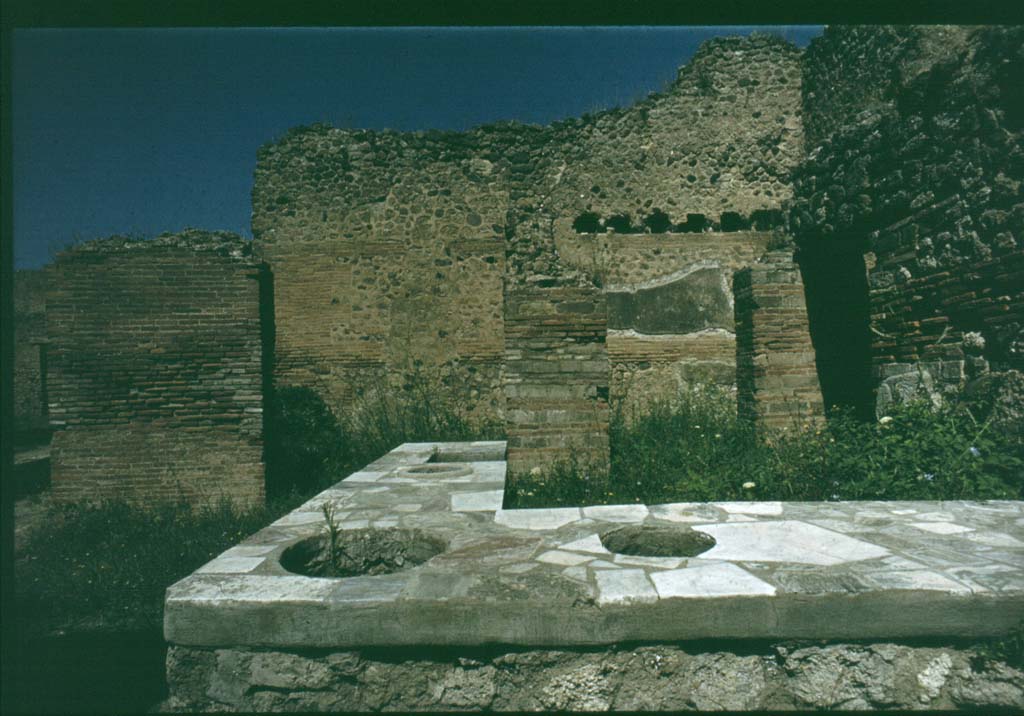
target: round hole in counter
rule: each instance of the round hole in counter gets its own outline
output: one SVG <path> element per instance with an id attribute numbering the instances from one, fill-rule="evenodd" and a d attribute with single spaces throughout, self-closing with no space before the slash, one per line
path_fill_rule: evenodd
<path id="1" fill-rule="evenodd" d="M 602 546 L 614 553 L 635 556 L 668 557 L 694 557 L 714 547 L 716 543 L 712 536 L 683 526 L 669 527 L 630 525 L 605 532 L 600 535 Z"/>
<path id="2" fill-rule="evenodd" d="M 416 566 L 445 551 L 448 546 L 445 540 L 417 529 L 387 528 L 366 528 L 339 531 L 333 544 L 327 534 L 308 538 L 286 549 L 281 558 L 281 566 L 295 574 L 317 577 L 348 577 L 364 575 L 372 576 L 392 573 Z"/>
<path id="3" fill-rule="evenodd" d="M 467 476 L 473 474 L 473 469 L 466 464 L 454 463 L 425 463 L 425 464 L 406 467 L 400 469 L 400 472 L 406 475 L 414 477 L 436 477 L 443 478 Z"/>

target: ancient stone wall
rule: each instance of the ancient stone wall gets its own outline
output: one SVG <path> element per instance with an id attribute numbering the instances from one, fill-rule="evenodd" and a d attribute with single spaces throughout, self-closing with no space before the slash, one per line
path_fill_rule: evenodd
<path id="1" fill-rule="evenodd" d="M 937 63 L 952 62 L 963 53 L 971 28 L 960 26 L 834 26 L 826 28 L 823 38 L 813 41 L 805 51 L 802 90 L 803 122 L 809 151 L 859 116 L 875 114 L 893 108 L 902 88 Z"/>
<path id="2" fill-rule="evenodd" d="M 260 313 L 261 267 L 251 255 L 250 244 L 235 235 L 192 231 L 141 242 L 116 237 L 80 245 L 60 255 L 48 270 L 47 321 L 51 343 L 49 355 L 50 420 L 55 431 L 51 450 L 53 494 L 59 499 L 121 498 L 136 501 L 181 497 L 193 503 L 214 502 L 222 496 L 243 503 L 256 503 L 263 498 L 262 430 L 263 378 Z"/>
<path id="3" fill-rule="evenodd" d="M 592 268 L 564 259 L 560 249 L 610 229 L 625 235 L 622 250 L 631 263 L 649 263 L 651 281 L 663 256 L 648 253 L 643 241 L 698 245 L 705 230 L 769 229 L 781 222 L 781 203 L 791 195 L 787 177 L 801 155 L 799 49 L 770 36 L 714 39 L 703 46 L 668 89 L 627 108 L 559 122 L 543 128 L 504 123 L 465 132 L 375 132 L 314 127 L 297 130 L 260 151 L 253 194 L 253 229 L 259 250 L 275 273 L 278 381 L 315 386 L 338 411 L 369 374 L 398 374 L 411 361 L 452 373 L 472 411 L 502 414 L 500 363 L 505 346 L 500 320 L 502 302 L 520 290 L 594 286 Z M 664 341 L 620 331 L 619 385 L 648 362 L 662 369 L 654 383 L 719 373 L 732 361 L 732 343 L 726 335 L 684 336 L 665 354 Z M 723 267 L 755 253 L 738 239 L 721 239 Z M 691 349 L 701 368 L 692 370 L 680 356 Z M 664 232 L 690 233 L 686 238 L 653 237 Z"/>
<path id="4" fill-rule="evenodd" d="M 739 416 L 768 428 L 789 428 L 823 417 L 824 411 L 808 324 L 804 291 L 799 269 L 788 250 L 769 251 L 754 265 L 737 273 L 734 282 L 736 326 L 736 377 Z"/>
<path id="5" fill-rule="evenodd" d="M 13 274 L 14 322 L 14 353 L 13 376 L 14 398 L 14 425 L 19 437 L 25 437 L 46 428 L 48 422 L 47 411 L 45 364 L 47 359 L 46 322 L 46 273 L 41 270 L 21 270 Z"/>
<path id="6" fill-rule="evenodd" d="M 810 46 L 804 66 L 804 120 L 822 134 L 796 175 L 791 222 L 802 252 L 810 256 L 863 254 L 869 317 L 871 378 L 883 408 L 889 398 L 922 389 L 935 393 L 956 388 L 986 368 L 1020 368 L 1024 359 L 1024 302 L 1020 239 L 1024 225 L 1024 151 L 1021 140 L 1024 129 L 1024 27 L 953 28 L 831 28 Z M 891 46 L 894 66 L 882 101 L 869 112 L 858 113 L 855 100 L 832 101 L 821 89 L 831 84 L 833 96 L 857 98 L 866 79 L 857 73 L 859 47 Z M 832 300 L 840 303 L 848 298 L 834 292 Z"/>

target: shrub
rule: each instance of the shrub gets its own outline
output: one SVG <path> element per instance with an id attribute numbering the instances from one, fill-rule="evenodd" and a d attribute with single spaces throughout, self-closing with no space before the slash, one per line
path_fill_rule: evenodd
<path id="1" fill-rule="evenodd" d="M 267 493 L 272 499 L 293 493 L 308 494 L 335 480 L 342 458 L 342 434 L 338 421 L 319 395 L 314 390 L 305 387 L 285 386 L 276 390 L 271 400 L 266 423 L 266 447 Z"/>

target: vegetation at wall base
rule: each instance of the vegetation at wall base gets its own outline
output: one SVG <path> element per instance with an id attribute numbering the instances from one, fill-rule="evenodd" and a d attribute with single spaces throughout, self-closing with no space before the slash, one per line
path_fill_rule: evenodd
<path id="1" fill-rule="evenodd" d="M 921 401 L 901 403 L 879 421 L 864 422 L 839 411 L 824 425 L 804 423 L 758 436 L 752 426 L 736 417 L 733 397 L 718 388 L 698 388 L 652 404 L 644 410 L 628 415 L 620 408 L 613 413 L 610 431 L 611 467 L 607 476 L 572 457 L 539 474 L 509 475 L 506 491 L 506 508 L 518 508 L 600 504 L 692 502 L 742 500 L 816 501 L 871 500 L 1014 499 L 1024 498 L 1024 447 L 1011 433 L 996 428 L 991 420 L 983 419 L 977 406 L 950 400 L 938 408 Z"/>

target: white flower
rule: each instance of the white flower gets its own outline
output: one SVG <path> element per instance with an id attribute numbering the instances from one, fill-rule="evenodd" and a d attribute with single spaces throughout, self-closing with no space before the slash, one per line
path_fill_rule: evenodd
<path id="1" fill-rule="evenodd" d="M 981 453 L 981 451 L 972 445 L 969 449 L 970 454 L 974 457 L 980 457 Z"/>
<path id="2" fill-rule="evenodd" d="M 754 489 L 757 485 L 753 482 L 750 481 L 743 483 L 742 487 L 744 488 L 742 489 Z"/>
<path id="3" fill-rule="evenodd" d="M 880 425 L 886 425 L 892 422 L 893 418 L 890 416 L 882 416 L 878 421 Z"/>

